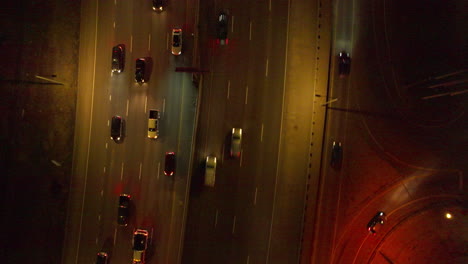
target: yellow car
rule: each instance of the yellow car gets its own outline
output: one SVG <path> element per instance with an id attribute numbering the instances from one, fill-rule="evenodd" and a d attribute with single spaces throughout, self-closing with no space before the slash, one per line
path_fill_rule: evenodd
<path id="1" fill-rule="evenodd" d="M 151 109 L 153 110 L 149 110 L 148 127 L 148 138 L 155 139 L 157 139 L 159 135 L 159 111 L 157 110 Z"/>

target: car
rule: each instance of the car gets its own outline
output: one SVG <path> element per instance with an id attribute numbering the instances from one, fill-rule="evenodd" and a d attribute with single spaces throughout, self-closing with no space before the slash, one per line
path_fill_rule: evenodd
<path id="1" fill-rule="evenodd" d="M 240 157 L 241 153 L 242 133 L 242 129 L 240 128 L 233 128 L 232 130 L 231 137 L 230 156 L 233 157 Z"/>
<path id="2" fill-rule="evenodd" d="M 130 204 L 131 196 L 127 194 L 120 194 L 119 199 L 118 215 L 117 220 L 118 225 L 123 226 L 127 226 L 130 215 Z"/>
<path id="3" fill-rule="evenodd" d="M 333 141 L 332 146 L 331 156 L 330 163 L 332 167 L 336 168 L 340 168 L 342 163 L 342 144 L 341 142 Z"/>
<path id="4" fill-rule="evenodd" d="M 137 263 L 141 264 L 145 263 L 145 253 L 148 245 L 148 231 L 143 229 L 137 229 L 134 233 L 132 243 L 133 241 L 133 264 L 137 264 Z"/>
<path id="5" fill-rule="evenodd" d="M 205 168 L 204 181 L 204 185 L 211 187 L 214 187 L 215 183 L 216 169 L 217 164 L 217 160 L 215 156 L 208 156 L 206 157 Z"/>
<path id="6" fill-rule="evenodd" d="M 180 55 L 182 50 L 182 29 L 180 28 L 173 28 L 172 31 L 172 46 L 171 51 L 173 55 Z"/>
<path id="7" fill-rule="evenodd" d="M 114 46 L 112 50 L 112 72 L 117 72 L 119 73 L 123 71 L 124 70 L 125 60 L 125 45 L 123 44 L 119 44 L 115 46 Z"/>
<path id="8" fill-rule="evenodd" d="M 105 252 L 99 252 L 98 254 L 97 252 L 96 264 L 107 264 L 108 262 L 108 254 Z"/>
<path id="9" fill-rule="evenodd" d="M 386 216 L 384 212 L 382 211 L 378 211 L 375 216 L 369 221 L 367 225 L 367 229 L 371 234 L 375 235 L 376 233 L 376 232 L 375 228 L 377 224 L 379 224 L 383 225 L 386 219 Z"/>
<path id="10" fill-rule="evenodd" d="M 338 58 L 339 61 L 338 66 L 338 70 L 340 78 L 344 78 L 347 74 L 348 76 L 350 72 L 351 61 L 350 54 L 344 51 L 342 51 L 341 53 L 340 51 Z"/>
<path id="11" fill-rule="evenodd" d="M 217 32 L 217 43 L 221 45 L 225 45 L 228 44 L 228 17 L 226 13 L 222 12 L 218 15 L 217 22 L 217 28 L 216 26 Z"/>
<path id="12" fill-rule="evenodd" d="M 175 153 L 173 152 L 166 152 L 165 157 L 165 162 L 164 173 L 166 176 L 170 176 L 174 175 L 175 171 Z"/>
<path id="13" fill-rule="evenodd" d="M 113 116 L 111 122 L 111 139 L 115 141 L 116 143 L 120 143 L 123 139 L 123 136 L 124 122 L 121 116 L 115 115 L 117 116 Z"/>
<path id="14" fill-rule="evenodd" d="M 149 78 L 148 74 L 150 70 L 149 68 L 150 68 L 151 59 L 147 57 L 137 58 L 136 61 L 135 78 L 136 82 L 141 83 L 147 82 Z"/>
<path id="15" fill-rule="evenodd" d="M 157 110 L 151 109 L 150 111 L 149 109 L 148 128 L 148 132 L 147 137 L 151 139 L 157 139 L 159 135 L 159 111 Z"/>
<path id="16" fill-rule="evenodd" d="M 152 0 L 152 8 L 154 11 L 161 12 L 164 10 L 165 2 L 164 0 Z"/>

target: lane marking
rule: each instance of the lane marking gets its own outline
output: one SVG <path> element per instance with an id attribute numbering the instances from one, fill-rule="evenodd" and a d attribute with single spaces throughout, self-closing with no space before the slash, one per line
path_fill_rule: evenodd
<path id="1" fill-rule="evenodd" d="M 243 153 L 241 148 L 240 155 L 240 161 L 239 166 L 242 167 Z"/>
<path id="2" fill-rule="evenodd" d="M 248 254 L 246 264 L 250 264 L 249 263 L 250 256 Z"/>
<path id="3" fill-rule="evenodd" d="M 98 217 L 98 222 L 100 222 L 101 218 L 101 214 L 99 214 Z"/>
<path id="4" fill-rule="evenodd" d="M 126 117 L 128 117 L 129 107 L 129 99 L 127 99 L 126 113 Z"/>
<path id="5" fill-rule="evenodd" d="M 107 172 L 106 171 L 106 166 L 104 166 L 103 169 L 103 173 Z"/>
<path id="6" fill-rule="evenodd" d="M 115 29 L 115 25 L 116 25 L 114 20 L 113 25 L 114 30 Z"/>
<path id="7" fill-rule="evenodd" d="M 22 109 L 21 116 L 22 120 L 24 117 L 25 109 Z"/>
<path id="8" fill-rule="evenodd" d="M 264 125 L 262 122 L 261 129 L 260 140 L 262 143 L 263 139 L 263 133 L 264 129 Z"/>
<path id="9" fill-rule="evenodd" d="M 130 52 L 132 52 L 133 44 L 133 35 L 131 35 L 130 42 Z"/>
<path id="10" fill-rule="evenodd" d="M 166 36 L 166 50 L 169 50 L 169 33 L 167 33 Z"/>
<path id="11" fill-rule="evenodd" d="M 269 66 L 269 61 L 267 57 L 266 62 L 266 70 L 265 75 L 267 78 L 268 74 Z"/>
<path id="12" fill-rule="evenodd" d="M 83 220 L 83 215 L 85 203 L 87 182 L 89 165 L 90 147 L 91 138 L 92 130 L 93 112 L 94 108 L 94 96 L 96 77 L 96 71 L 97 49 L 98 22 L 99 6 L 99 2 L 96 0 L 95 22 L 94 41 L 94 48 L 93 52 L 94 56 L 93 63 L 93 69 L 92 73 L 93 75 L 92 80 L 91 97 L 90 116 L 88 134 L 88 138 L 86 160 L 85 174 L 83 186 L 83 195 L 81 203 L 80 221 L 78 231 L 77 246 L 75 258 L 75 263 L 78 263 L 78 259 L 79 257 L 81 240 Z M 71 181 L 70 186 L 71 188 Z"/>
<path id="13" fill-rule="evenodd" d="M 216 210 L 215 217 L 214 226 L 216 229 L 218 218 L 218 210 Z"/>
<path id="14" fill-rule="evenodd" d="M 277 193 L 279 172 L 278 168 L 282 151 L 281 144 L 282 140 L 283 122 L 284 112 L 286 83 L 287 65 L 285 64 L 283 72 L 283 86 L 281 107 L 280 128 L 278 142 L 278 151 L 277 155 L 275 179 L 273 197 L 272 212 L 271 212 L 269 232 L 268 237 L 268 241 L 266 257 L 266 263 L 269 263 L 270 255 L 272 234 L 273 224 L 274 223 L 273 219 L 276 213 Z M 289 32 L 289 30 L 286 30 L 286 34 L 285 38 L 286 42 L 285 49 L 285 61 L 288 61 Z M 288 29 L 290 24 L 291 0 L 288 0 L 287 23 L 286 28 Z"/>
<path id="15" fill-rule="evenodd" d="M 165 98 L 163 98 L 163 116 L 165 112 Z"/>
<path id="16" fill-rule="evenodd" d="M 147 110 L 147 101 L 148 97 L 146 95 L 145 100 L 145 104 L 144 111 L 146 114 Z"/>
<path id="17" fill-rule="evenodd" d="M 121 167 L 121 173 L 120 178 L 122 181 L 123 177 L 124 165 L 124 162 L 122 162 Z"/>
<path id="18" fill-rule="evenodd" d="M 148 37 L 148 51 L 150 51 L 151 39 L 151 34 L 149 34 Z"/>
<path id="19" fill-rule="evenodd" d="M 110 125 L 110 120 L 108 119 L 107 124 L 108 128 Z"/>
<path id="20" fill-rule="evenodd" d="M 254 203 L 252 204 L 256 205 L 257 199 L 257 195 L 258 189 L 256 186 L 255 190 L 254 199 Z"/>
<path id="21" fill-rule="evenodd" d="M 233 219 L 232 234 L 236 233 L 235 232 L 236 222 L 236 217 L 235 215 Z"/>
<path id="22" fill-rule="evenodd" d="M 108 149 L 108 143 L 106 141 L 105 148 L 106 149 Z"/>
<path id="23" fill-rule="evenodd" d="M 100 193 L 101 197 L 103 197 L 103 190 L 104 192 L 103 188 Z"/>
<path id="24" fill-rule="evenodd" d="M 249 92 L 248 86 L 246 86 L 246 90 L 245 101 L 246 106 L 247 105 L 248 99 L 248 90 Z"/>
<path id="25" fill-rule="evenodd" d="M 252 38 L 252 21 L 250 21 L 249 28 L 249 40 L 253 39 Z"/>
<path id="26" fill-rule="evenodd" d="M 230 80 L 228 80 L 227 93 L 227 99 L 229 99 L 230 93 Z"/>
<path id="27" fill-rule="evenodd" d="M 141 180 L 142 165 L 142 164 L 140 161 L 139 170 L 139 180 Z"/>
<path id="28" fill-rule="evenodd" d="M 269 10 L 271 13 L 271 0 L 269 0 Z"/>
<path id="29" fill-rule="evenodd" d="M 112 95 L 109 95 L 109 101 L 111 101 L 112 97 Z"/>
<path id="30" fill-rule="evenodd" d="M 113 243 L 115 247 L 117 235 L 117 228 L 115 228 L 114 231 L 114 236 Z"/>
<path id="31" fill-rule="evenodd" d="M 97 246 L 98 244 L 98 237 L 96 237 L 95 242 Z"/>
<path id="32" fill-rule="evenodd" d="M 158 162 L 157 176 L 157 180 L 159 180 L 160 174 L 160 162 Z"/>

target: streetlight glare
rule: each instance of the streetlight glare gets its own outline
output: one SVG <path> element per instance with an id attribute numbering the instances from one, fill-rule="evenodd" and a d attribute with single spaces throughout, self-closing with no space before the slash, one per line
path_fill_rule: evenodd
<path id="1" fill-rule="evenodd" d="M 445 216 L 447 219 L 451 219 L 452 218 L 452 214 L 450 213 L 446 213 Z"/>

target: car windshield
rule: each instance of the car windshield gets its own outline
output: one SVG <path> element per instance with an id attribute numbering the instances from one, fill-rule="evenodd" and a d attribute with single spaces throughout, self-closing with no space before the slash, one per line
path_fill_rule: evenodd
<path id="1" fill-rule="evenodd" d="M 173 38 L 173 46 L 179 46 L 180 39 L 179 35 L 174 35 Z"/>
<path id="2" fill-rule="evenodd" d="M 145 242 L 146 236 L 142 234 L 136 234 L 134 238 L 134 249 L 137 250 L 144 250 L 145 248 Z"/>

